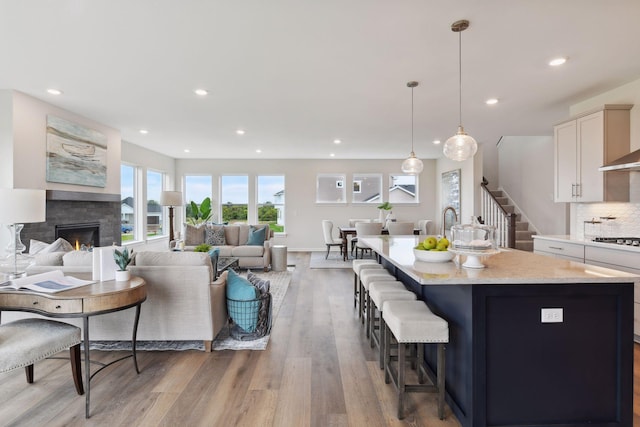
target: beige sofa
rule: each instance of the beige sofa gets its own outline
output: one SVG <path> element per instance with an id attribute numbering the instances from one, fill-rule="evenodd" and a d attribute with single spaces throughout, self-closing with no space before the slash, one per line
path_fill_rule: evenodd
<path id="1" fill-rule="evenodd" d="M 193 251 L 197 245 L 207 243 L 214 247 L 220 248 L 220 257 L 235 257 L 239 258 L 239 268 L 262 268 L 265 272 L 269 269 L 271 261 L 271 245 L 273 234 L 268 224 L 263 224 L 252 226 L 248 224 L 218 225 L 205 224 L 200 226 L 185 225 L 184 231 L 185 251 Z M 265 235 L 265 239 L 263 245 L 247 245 L 251 227 L 258 229 L 266 228 Z M 224 245 L 218 245 L 210 238 L 211 232 L 219 230 L 224 230 Z"/>
<path id="2" fill-rule="evenodd" d="M 206 253 L 188 252 L 140 252 L 135 255 L 134 264 L 129 266 L 132 275 L 144 278 L 147 283 L 147 299 L 142 305 L 137 337 L 138 341 L 204 341 L 205 351 L 211 351 L 211 343 L 227 322 L 226 289 L 226 271 L 214 282 L 210 257 Z M 133 308 L 124 311 L 96 316 L 90 318 L 90 339 L 98 341 L 130 341 L 135 312 Z M 60 269 L 70 273 L 74 271 L 86 272 L 86 267 L 56 266 L 35 266 L 29 271 L 32 273 Z M 38 316 L 28 313 L 7 311 L 2 313 L 2 324 L 20 318 Z M 59 319 L 82 327 L 82 319 Z"/>

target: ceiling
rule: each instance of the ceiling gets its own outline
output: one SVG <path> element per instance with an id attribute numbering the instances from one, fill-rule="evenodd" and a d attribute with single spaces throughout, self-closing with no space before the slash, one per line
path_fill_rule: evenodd
<path id="1" fill-rule="evenodd" d="M 569 116 L 569 105 L 640 78 L 640 57 L 635 50 L 640 37 L 640 2 L 636 0 L 548 0 L 526 1 L 500 0 L 273 0 L 179 1 L 163 0 L 57 0 L 0 0 L 0 89 L 14 89 L 122 131 L 123 140 L 178 158 L 277 158 L 338 159 L 400 159 L 408 156 L 411 146 L 411 91 L 405 84 L 412 79 L 421 83 L 414 91 L 414 140 L 416 156 L 424 159 L 441 157 L 441 146 L 432 145 L 434 138 L 444 141 L 456 131 L 458 123 L 458 35 L 449 28 L 454 21 L 468 18 L 471 27 L 462 34 L 462 110 L 464 127 L 480 144 L 495 144 L 501 136 L 552 135 L 552 124 Z M 558 56 L 569 57 L 565 66 L 550 68 L 547 61 Z M 59 97 L 47 94 L 48 87 L 64 91 Z M 192 92 L 201 87 L 210 93 L 202 98 Z M 485 100 L 494 96 L 499 104 L 487 107 Z"/>

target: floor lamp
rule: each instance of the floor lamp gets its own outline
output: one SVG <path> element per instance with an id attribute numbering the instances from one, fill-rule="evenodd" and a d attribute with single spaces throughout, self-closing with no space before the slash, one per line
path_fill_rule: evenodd
<path id="1" fill-rule="evenodd" d="M 33 257 L 22 253 L 26 249 L 25 245 L 21 242 L 20 233 L 24 226 L 24 223 L 46 222 L 46 195 L 45 190 L 21 189 L 0 189 L 0 199 L 2 206 L 0 210 L 0 223 L 6 225 L 10 233 L 10 240 L 6 250 L 8 254 L 6 257 L 0 260 L 0 270 L 12 279 L 26 275 L 26 268 L 33 263 Z"/>
<path id="2" fill-rule="evenodd" d="M 174 213 L 173 211 L 174 207 L 183 205 L 183 199 L 182 192 L 178 191 L 162 191 L 160 199 L 160 205 L 169 207 L 169 240 L 170 242 L 174 240 L 174 228 L 173 219 Z"/>

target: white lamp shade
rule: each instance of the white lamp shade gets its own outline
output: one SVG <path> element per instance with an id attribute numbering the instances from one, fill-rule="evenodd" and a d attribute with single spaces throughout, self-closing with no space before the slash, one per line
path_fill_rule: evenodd
<path id="1" fill-rule="evenodd" d="M 463 161 L 474 156 L 477 151 L 477 143 L 475 139 L 465 133 L 463 128 L 460 126 L 457 133 L 446 141 L 443 148 L 443 152 L 446 157 L 452 160 L 459 161 Z"/>
<path id="2" fill-rule="evenodd" d="M 423 168 L 423 163 L 420 159 L 416 158 L 414 153 L 412 152 L 409 158 L 405 159 L 402 164 L 401 169 L 403 173 L 411 175 L 416 175 L 422 172 Z"/>
<path id="3" fill-rule="evenodd" d="M 178 191 L 162 191 L 160 199 L 160 205 L 165 206 L 183 206 L 183 199 L 182 192 Z"/>
<path id="4" fill-rule="evenodd" d="M 8 189 L 4 188 L 0 190 L 0 204 L 2 207 L 0 210 L 0 223 L 5 224 L 14 224 L 46 222 L 46 194 L 45 190 L 26 189 Z"/>

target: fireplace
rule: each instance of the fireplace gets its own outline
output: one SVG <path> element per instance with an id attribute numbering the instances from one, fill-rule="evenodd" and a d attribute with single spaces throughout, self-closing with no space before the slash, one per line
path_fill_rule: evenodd
<path id="1" fill-rule="evenodd" d="M 87 249 L 99 246 L 100 244 L 100 223 L 82 223 L 80 224 L 73 224 L 55 225 L 55 238 L 63 238 L 73 245 L 77 249 Z"/>

